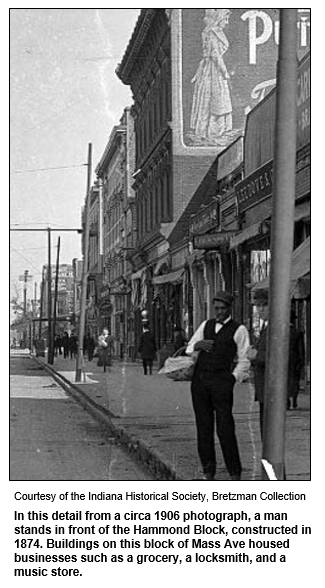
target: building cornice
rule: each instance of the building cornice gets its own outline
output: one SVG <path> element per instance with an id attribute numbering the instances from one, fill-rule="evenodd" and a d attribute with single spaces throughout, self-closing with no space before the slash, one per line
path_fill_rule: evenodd
<path id="1" fill-rule="evenodd" d="M 150 150 L 147 151 L 140 162 L 140 169 L 138 170 L 138 174 L 132 185 L 133 188 L 136 189 L 138 185 L 142 183 L 146 176 L 149 172 L 150 168 L 155 164 L 164 153 L 168 153 L 171 143 L 171 137 L 170 126 L 168 125 L 156 136 L 154 143 L 150 146 Z"/>
<path id="2" fill-rule="evenodd" d="M 130 86 L 131 80 L 131 74 L 135 63 L 141 52 L 142 47 L 146 39 L 149 30 L 154 18 L 155 14 L 158 9 L 146 8 L 148 9 L 142 9 L 134 30 L 121 62 L 116 69 L 116 73 L 123 83 Z"/>
<path id="3" fill-rule="evenodd" d="M 112 130 L 110 135 L 109 140 L 102 156 L 97 166 L 95 171 L 97 176 L 101 176 L 104 170 L 108 167 L 109 163 L 114 155 L 120 144 L 121 138 L 125 135 L 127 130 L 125 125 L 117 125 L 119 126 L 114 126 Z"/>

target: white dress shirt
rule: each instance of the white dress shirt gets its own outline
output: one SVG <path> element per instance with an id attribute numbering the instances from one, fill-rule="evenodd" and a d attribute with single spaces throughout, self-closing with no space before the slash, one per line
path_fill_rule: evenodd
<path id="1" fill-rule="evenodd" d="M 233 373 L 234 376 L 238 382 L 242 382 L 249 377 L 250 362 L 247 355 L 250 344 L 248 331 L 244 325 L 240 325 L 234 334 L 233 339 L 237 347 L 237 363 Z M 192 355 L 194 351 L 194 345 L 199 341 L 204 340 L 204 329 L 207 321 L 204 320 L 193 335 L 188 344 L 186 350 L 186 354 Z M 224 325 L 232 319 L 229 317 L 222 323 L 216 323 L 215 328 L 216 335 Z"/>

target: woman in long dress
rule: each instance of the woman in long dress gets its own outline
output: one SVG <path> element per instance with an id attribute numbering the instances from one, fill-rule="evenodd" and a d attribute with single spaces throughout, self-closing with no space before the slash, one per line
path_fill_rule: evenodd
<path id="1" fill-rule="evenodd" d="M 224 135 L 232 130 L 232 105 L 229 84 L 230 77 L 223 57 L 230 45 L 223 29 L 228 24 L 230 11 L 226 9 L 206 9 L 206 15 L 204 19 L 206 26 L 202 34 L 203 57 L 192 81 L 195 85 L 194 89 L 190 123 L 190 136 L 195 144 L 224 144 Z"/>

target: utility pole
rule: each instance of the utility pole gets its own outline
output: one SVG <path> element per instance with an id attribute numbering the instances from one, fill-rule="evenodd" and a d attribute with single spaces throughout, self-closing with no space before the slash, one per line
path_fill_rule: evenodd
<path id="1" fill-rule="evenodd" d="M 29 275 L 29 270 L 25 270 L 23 275 L 19 275 L 19 280 L 24 282 L 23 289 L 23 313 L 25 328 L 23 336 L 23 338 L 26 346 L 27 330 L 27 285 L 28 281 L 32 280 L 32 276 Z"/>
<path id="2" fill-rule="evenodd" d="M 44 228 L 26 228 L 16 229 L 10 227 L 10 232 L 42 232 L 46 231 L 48 234 L 48 263 L 47 280 L 48 296 L 47 294 L 48 302 L 48 316 L 47 320 L 48 324 L 48 358 L 51 359 L 52 328 L 51 319 L 52 319 L 51 312 L 51 231 L 60 232 L 77 232 L 78 234 L 82 234 L 82 228 L 61 228 L 51 229 L 50 227 Z M 45 285 L 44 280 L 44 271 L 43 271 L 41 291 L 40 317 L 39 324 L 39 339 L 41 339 L 42 321 L 44 298 Z M 20 276 L 20 280 L 24 282 L 26 271 L 24 276 Z"/>
<path id="3" fill-rule="evenodd" d="M 39 333 L 38 337 L 39 341 L 41 341 L 42 333 L 42 321 L 43 309 L 44 289 L 44 285 L 45 277 L 44 272 L 44 268 L 43 266 L 42 274 L 42 278 L 40 294 L 40 304 L 39 315 L 40 313 L 39 320 Z"/>
<path id="4" fill-rule="evenodd" d="M 51 353 L 51 362 L 53 365 L 54 361 L 54 352 L 55 332 L 56 328 L 57 306 L 58 289 L 59 271 L 59 267 L 60 245 L 60 237 L 58 237 L 57 252 L 56 267 L 55 282 L 54 297 L 53 320 L 52 338 Z"/>
<path id="5" fill-rule="evenodd" d="M 47 230 L 48 232 L 48 264 L 47 277 L 48 297 L 47 295 L 48 301 L 48 337 L 47 341 L 48 343 L 48 363 L 53 365 L 52 348 L 52 311 L 51 288 L 51 230 L 49 226 Z"/>
<path id="6" fill-rule="evenodd" d="M 78 343 L 78 348 L 75 379 L 76 382 L 81 382 L 81 376 L 84 365 L 83 347 L 83 343 L 85 328 L 85 319 L 87 295 L 88 270 L 89 260 L 89 243 L 90 221 L 90 195 L 92 164 L 92 146 L 91 142 L 88 146 L 88 161 L 87 186 L 85 206 L 84 252 L 83 265 L 80 310 L 79 332 Z"/>
<path id="7" fill-rule="evenodd" d="M 24 274 L 20 275 L 18 280 L 24 282 L 23 289 L 24 289 L 23 294 L 23 313 L 26 318 L 27 310 L 27 285 L 28 281 L 32 280 L 32 276 L 29 275 L 29 270 L 25 270 Z"/>
<path id="8" fill-rule="evenodd" d="M 23 297 L 24 295 L 23 305 L 23 309 L 24 317 L 26 317 L 27 309 L 27 286 L 28 274 L 28 270 L 25 270 L 24 275 L 24 292 Z"/>
<path id="9" fill-rule="evenodd" d="M 280 37 L 276 95 L 276 117 L 274 155 L 274 184 L 271 237 L 270 306 L 267 346 L 264 428 L 262 460 L 262 480 L 285 480 L 284 451 L 289 349 L 290 295 L 292 254 L 293 248 L 296 166 L 296 140 L 297 72 L 297 9 L 280 9 Z"/>
<path id="10" fill-rule="evenodd" d="M 32 347 L 30 348 L 33 348 L 33 345 L 36 338 L 35 333 L 35 321 L 37 314 L 37 282 L 34 282 L 34 297 L 32 307 Z"/>

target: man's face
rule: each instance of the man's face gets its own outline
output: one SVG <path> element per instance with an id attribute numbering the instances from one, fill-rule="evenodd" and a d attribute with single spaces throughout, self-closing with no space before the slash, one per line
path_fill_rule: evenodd
<path id="1" fill-rule="evenodd" d="M 215 314 L 217 322 L 224 322 L 230 315 L 230 307 L 221 301 L 215 299 L 214 304 Z"/>
<path id="2" fill-rule="evenodd" d="M 262 302 L 257 304 L 257 308 L 259 315 L 260 319 L 264 321 L 268 320 L 268 303 L 266 302 Z"/>

